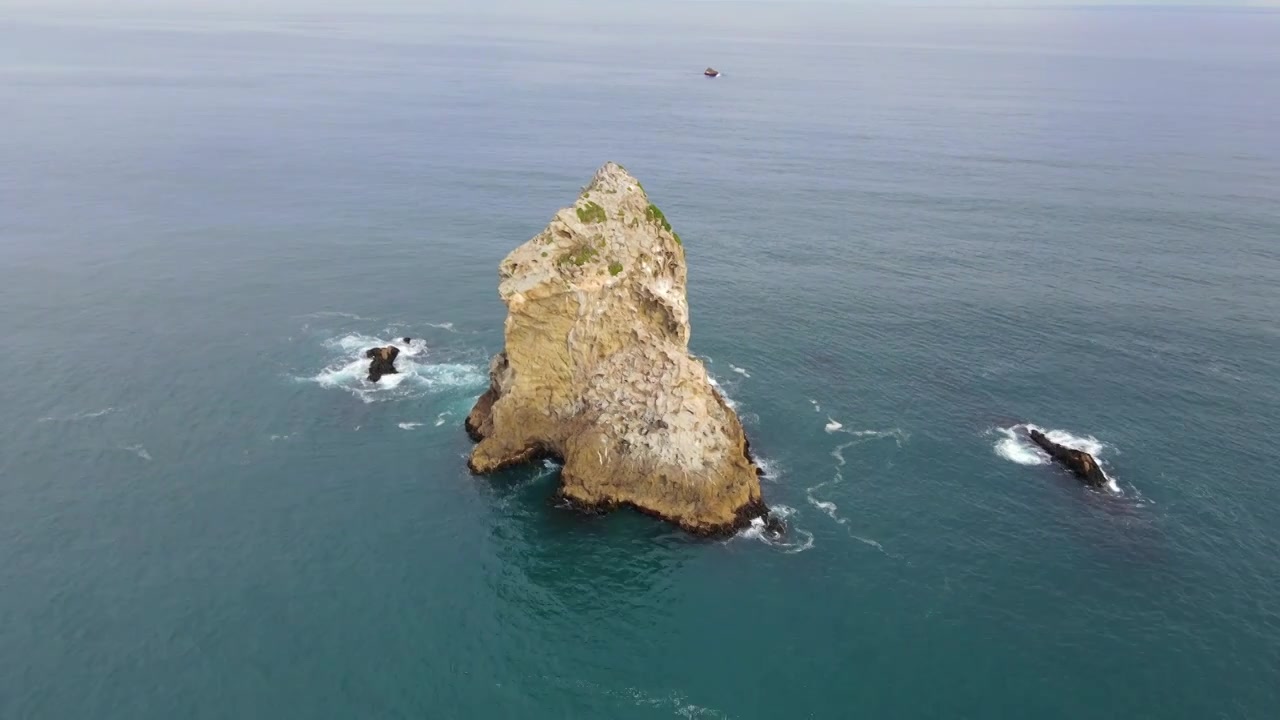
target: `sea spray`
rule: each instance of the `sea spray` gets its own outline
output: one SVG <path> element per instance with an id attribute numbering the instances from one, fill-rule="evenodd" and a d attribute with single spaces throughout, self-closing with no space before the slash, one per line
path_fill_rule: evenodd
<path id="1" fill-rule="evenodd" d="M 1095 458 L 1107 476 L 1106 488 L 1112 493 L 1118 495 L 1124 493 L 1114 478 L 1107 471 L 1101 456 L 1110 447 L 1092 435 L 1077 435 L 1065 430 L 1057 429 L 1048 430 L 1032 423 L 1020 423 L 1005 427 L 995 427 L 992 432 L 998 437 L 992 449 L 998 456 L 1015 463 L 1027 466 L 1045 465 L 1052 462 L 1052 458 L 1041 448 L 1029 439 L 1029 431 L 1034 430 L 1042 433 L 1052 442 L 1065 447 L 1087 453 Z"/>
<path id="2" fill-rule="evenodd" d="M 478 365 L 445 362 L 441 363 L 424 362 L 428 353 L 426 343 L 416 339 L 404 344 L 403 339 L 387 339 L 356 333 L 350 333 L 327 340 L 324 344 L 339 356 L 315 375 L 299 378 L 329 389 L 340 389 L 350 393 L 367 403 L 416 398 L 431 394 L 480 389 L 487 381 L 487 372 Z M 397 373 L 382 376 L 376 384 L 367 380 L 369 361 L 363 355 L 368 348 L 393 346 L 401 350 L 396 362 Z"/>

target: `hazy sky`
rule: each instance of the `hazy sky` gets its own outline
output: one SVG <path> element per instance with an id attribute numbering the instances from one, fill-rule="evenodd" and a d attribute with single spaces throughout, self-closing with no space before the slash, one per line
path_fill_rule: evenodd
<path id="1" fill-rule="evenodd" d="M 250 11 L 261 10 L 346 10 L 359 11 L 405 9 L 428 9 L 433 7 L 563 5 L 578 4 L 573 0 L 0 0 L 0 8 L 78 9 L 109 10 L 125 7 L 165 9 L 197 8 L 204 10 Z M 1194 2 L 1182 2 L 1167 0 L 1126 0 L 1122 3 L 1111 0 L 1012 0 L 747 0 L 751 2 L 776 3 L 815 3 L 888 7 L 947 6 L 1003 7 L 1092 5 L 1097 6 L 1131 6 L 1135 5 L 1225 7 L 1280 7 L 1280 0 L 1198 0 Z M 654 5 L 676 3 L 739 2 L 744 0 L 649 0 Z M 636 0 L 591 0 L 590 4 L 597 7 L 615 3 L 634 5 Z"/>
<path id="2" fill-rule="evenodd" d="M 879 8 L 961 7 L 990 8 L 1097 6 L 1123 6 L 1227 8 L 1233 7 L 1280 8 L 1280 0 L 1197 0 L 1190 2 L 1179 0 L 1028 0 L 0 0 L 0 28 L 3 24 L 5 12 L 22 11 L 23 15 L 50 16 L 73 20 L 77 12 L 98 17 L 115 15 L 134 17 L 141 15 L 158 19 L 183 15 L 186 11 L 250 17 L 281 13 L 314 15 L 354 13 L 407 12 L 419 14 L 442 10 L 472 16 L 505 13 L 512 17 L 551 16 L 562 12 L 568 16 L 577 7 L 594 17 L 608 16 L 615 5 L 621 15 L 634 15 L 638 12 L 660 16 L 663 7 L 675 5 L 727 5 L 746 2 L 756 5 L 801 5 Z"/>

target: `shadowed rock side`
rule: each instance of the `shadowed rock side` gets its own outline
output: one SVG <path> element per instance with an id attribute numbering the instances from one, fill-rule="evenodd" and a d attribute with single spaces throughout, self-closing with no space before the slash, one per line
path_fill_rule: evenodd
<path id="1" fill-rule="evenodd" d="M 1103 487 L 1107 485 L 1108 480 L 1093 456 L 1088 453 L 1063 446 L 1053 442 L 1042 433 L 1032 428 L 1029 433 L 1031 440 L 1045 450 L 1056 461 L 1065 467 L 1086 484 L 1093 487 Z"/>
<path id="2" fill-rule="evenodd" d="M 393 363 L 399 353 L 398 347 L 390 346 L 378 348 L 372 348 L 366 351 L 366 358 L 371 359 L 368 377 L 368 381 L 377 382 L 384 375 L 398 373 Z"/>
<path id="3" fill-rule="evenodd" d="M 509 254 L 501 263 L 499 293 L 506 306 L 505 349 L 491 360 L 489 389 L 478 401 L 466 420 L 466 430 L 477 443 L 468 462 L 472 472 L 485 473 L 545 456 L 563 459 L 561 496 L 580 508 L 600 511 L 624 505 L 669 520 L 694 533 L 708 535 L 730 533 L 766 512 L 755 467 L 740 420 L 710 383 L 703 364 L 688 354 L 689 320 L 685 289 L 686 269 L 681 240 L 638 183 L 621 167 L 610 162 L 599 170 L 573 206 L 559 211 L 545 230 Z"/>

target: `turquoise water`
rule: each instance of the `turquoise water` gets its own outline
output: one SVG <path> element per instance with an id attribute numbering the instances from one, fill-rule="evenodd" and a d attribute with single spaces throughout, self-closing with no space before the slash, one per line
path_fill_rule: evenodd
<path id="1" fill-rule="evenodd" d="M 1280 501 L 1271 450 L 1280 421 L 1280 13 L 1201 10 L 881 11 L 714 3 L 475 18 L 459 12 L 297 14 L 12 12 L 0 24 L 0 374 L 0 718 L 844 718 L 1272 718 L 1280 695 Z M 466 474 L 463 419 L 502 340 L 496 267 L 503 254 L 540 230 L 610 158 L 635 173 L 686 240 L 695 349 L 735 403 L 769 469 L 765 500 L 790 514 L 787 540 L 696 541 L 638 514 L 583 518 L 550 503 L 556 468 L 542 465 L 483 479 Z M 1010 436 L 1017 423 L 1034 423 L 1097 450 L 1119 491 L 1089 493 Z M 395 387 L 365 388 L 354 360 L 365 346 L 403 336 L 415 338 Z"/>

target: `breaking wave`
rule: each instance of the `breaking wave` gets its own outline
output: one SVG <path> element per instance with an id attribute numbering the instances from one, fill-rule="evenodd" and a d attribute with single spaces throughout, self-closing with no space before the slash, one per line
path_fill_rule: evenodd
<path id="1" fill-rule="evenodd" d="M 328 340 L 325 344 L 339 356 L 316 375 L 299 379 L 317 383 L 320 387 L 344 390 L 351 393 L 367 403 L 412 398 L 452 391 L 471 390 L 481 387 L 488 381 L 487 372 L 478 365 L 446 362 L 433 363 L 427 361 L 430 352 L 424 340 L 414 339 L 407 343 L 400 339 L 386 339 L 353 333 Z M 393 345 L 401 351 L 395 363 L 399 373 L 383 376 L 376 384 L 367 380 L 369 361 L 363 356 L 366 349 Z"/>
<path id="2" fill-rule="evenodd" d="M 768 458 L 763 457 L 757 454 L 753 454 L 753 459 L 758 468 L 762 471 L 762 479 L 772 482 L 777 480 L 780 474 L 780 470 L 776 462 Z"/>
<path id="3" fill-rule="evenodd" d="M 718 379 L 709 372 L 707 374 L 709 384 L 718 391 L 723 398 L 727 406 L 731 409 L 736 411 L 738 407 L 738 403 L 730 397 L 726 389 Z"/>
<path id="4" fill-rule="evenodd" d="M 1046 452 L 1030 440 L 1028 433 L 1033 429 L 1042 433 L 1054 443 L 1085 452 L 1097 459 L 1108 479 L 1107 489 L 1119 495 L 1123 491 L 1106 470 L 1102 455 L 1108 446 L 1097 438 L 1090 435 L 1080 436 L 1061 429 L 1049 430 L 1031 423 L 1023 423 L 993 429 L 998 438 L 993 448 L 996 454 L 1005 459 L 1021 465 L 1032 466 L 1049 464 L 1052 460 Z"/>
<path id="5" fill-rule="evenodd" d="M 792 526 L 787 520 L 795 514 L 794 508 L 779 504 L 771 507 L 770 511 L 777 517 L 787 523 L 787 535 L 780 538 L 770 536 L 765 530 L 765 524 L 763 518 L 753 518 L 749 527 L 745 528 L 735 535 L 733 539 L 748 539 L 757 540 L 771 547 L 779 549 L 788 554 L 795 554 L 811 549 L 814 545 L 814 535 L 810 532 L 800 528 Z"/>

